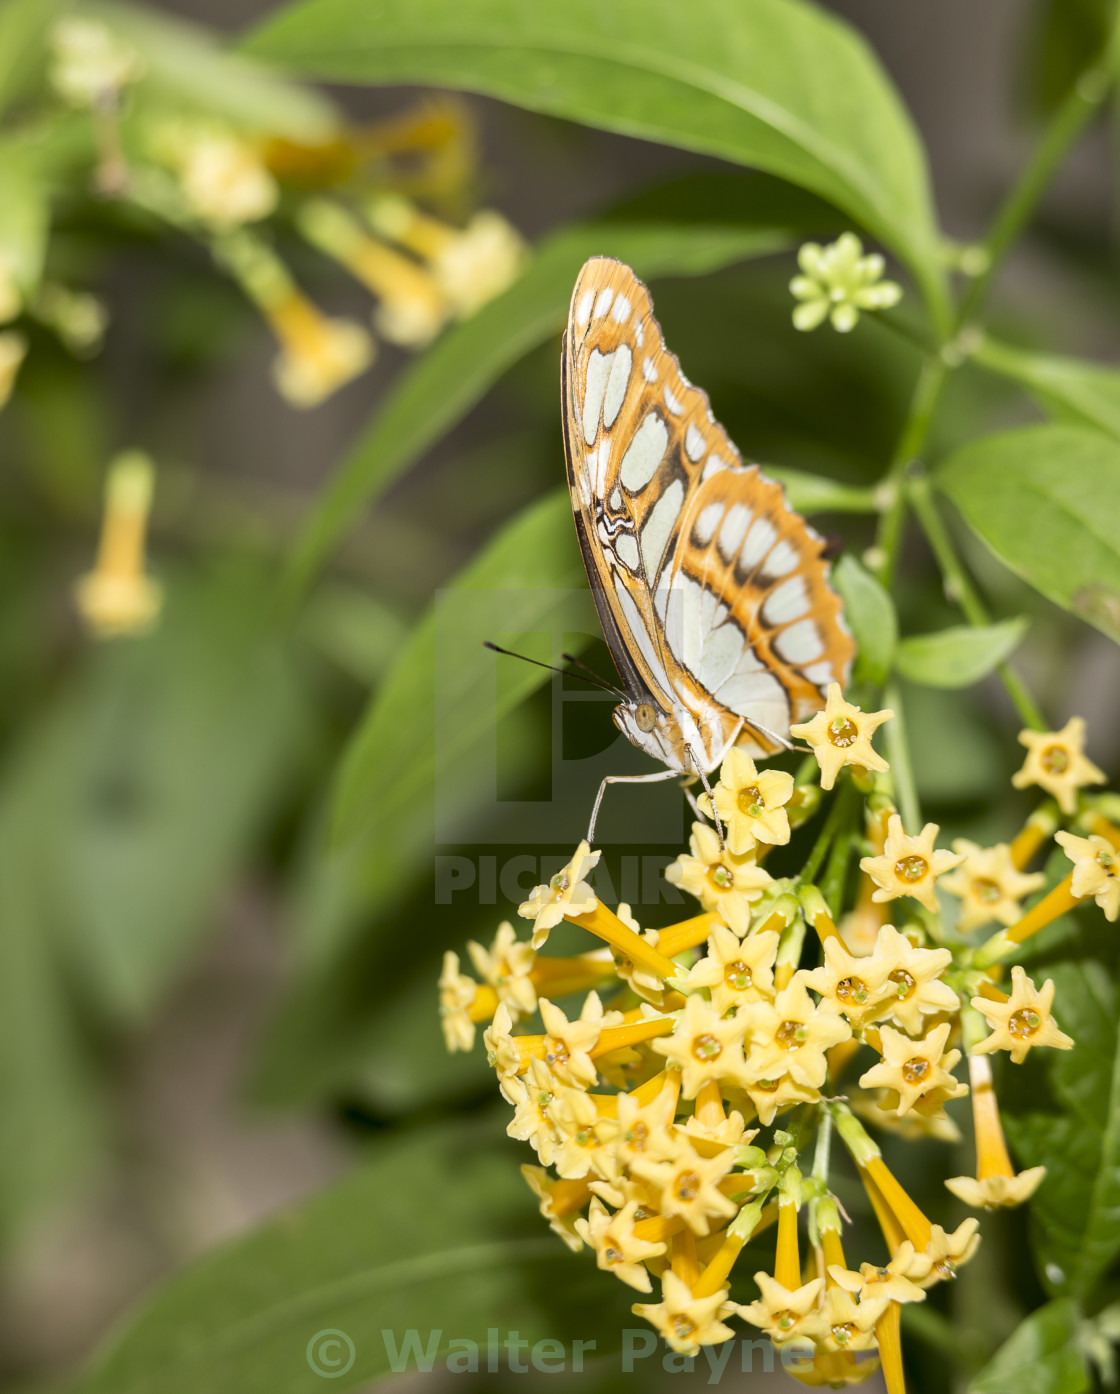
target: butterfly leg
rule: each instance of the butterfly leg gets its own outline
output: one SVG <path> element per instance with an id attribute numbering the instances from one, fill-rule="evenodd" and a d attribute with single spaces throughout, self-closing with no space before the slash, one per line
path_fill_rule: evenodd
<path id="1" fill-rule="evenodd" d="M 725 851 L 722 821 L 716 812 L 713 794 L 706 775 L 690 747 L 689 752 L 694 768 L 704 787 L 718 839 L 721 853 Z"/>
<path id="2" fill-rule="evenodd" d="M 709 820 L 701 808 L 696 798 L 692 792 L 691 786 L 695 781 L 695 775 L 688 775 L 681 779 L 680 786 L 691 808 L 698 819 L 705 822 Z"/>
<path id="3" fill-rule="evenodd" d="M 594 804 L 586 840 L 589 846 L 594 845 L 594 834 L 600 807 L 608 785 L 616 783 L 647 783 L 658 782 L 677 777 L 678 770 L 667 769 L 644 775 L 626 776 L 609 776 L 603 779 Z"/>

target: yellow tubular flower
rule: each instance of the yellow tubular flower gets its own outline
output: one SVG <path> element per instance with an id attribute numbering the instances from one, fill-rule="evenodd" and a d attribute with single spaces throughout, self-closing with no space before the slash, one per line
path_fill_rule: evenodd
<path id="1" fill-rule="evenodd" d="M 449 1053 L 468 1051 L 473 1047 L 476 1033 L 476 1025 L 469 1012 L 478 992 L 478 983 L 460 972 L 458 955 L 451 951 L 444 953 L 442 970 L 439 980 L 439 1008 L 445 1044 Z"/>
<path id="2" fill-rule="evenodd" d="M 1016 1175 L 1007 1150 L 992 1081 L 990 1061 L 983 1055 L 969 1055 L 969 1066 L 972 1095 L 972 1105 L 977 1152 L 977 1178 L 959 1177 L 946 1180 L 947 1189 L 973 1208 L 990 1208 L 1019 1205 L 1032 1195 L 1046 1174 L 1044 1165 L 1028 1169 Z"/>
<path id="3" fill-rule="evenodd" d="M 887 762 L 872 749 L 871 739 L 875 730 L 895 714 L 888 708 L 874 713 L 863 713 L 860 708 L 844 701 L 840 686 L 833 682 L 828 689 L 826 707 L 807 723 L 791 726 L 791 735 L 806 740 L 812 748 L 821 770 L 821 788 L 831 790 L 842 766 L 851 765 L 870 771 L 885 772 L 889 769 Z"/>
<path id="4" fill-rule="evenodd" d="M 906 834 L 899 814 L 892 814 L 889 819 L 887 836 L 882 856 L 861 858 L 860 868 L 878 885 L 872 899 L 882 902 L 905 896 L 916 899 L 934 913 L 938 909 L 935 886 L 937 878 L 963 861 L 963 855 L 943 849 L 935 850 L 933 844 L 939 830 L 938 825 L 927 823 L 920 834 L 912 836 Z"/>
<path id="5" fill-rule="evenodd" d="M 817 1102 L 820 1097 L 819 1089 L 806 1087 L 798 1083 L 789 1075 L 780 1075 L 775 1077 L 748 1078 L 742 1088 L 757 1114 L 758 1120 L 763 1126 L 770 1126 L 777 1114 L 797 1104 Z"/>
<path id="6" fill-rule="evenodd" d="M 1033 1046 L 1048 1046 L 1059 1049 L 1071 1049 L 1075 1041 L 1058 1028 L 1051 1015 L 1051 1006 L 1055 990 L 1053 980 L 1047 980 L 1040 991 L 1036 989 L 1021 966 L 1015 964 L 1012 968 L 1012 993 L 1006 1002 L 994 1002 L 980 996 L 971 999 L 971 1005 L 984 1017 L 992 1031 L 991 1035 L 974 1047 L 976 1053 L 985 1054 L 1001 1049 L 1008 1050 L 1014 1063 L 1021 1063 Z"/>
<path id="7" fill-rule="evenodd" d="M 676 1085 L 668 1085 L 651 1103 L 643 1103 L 630 1094 L 618 1094 L 617 1119 L 619 1127 L 616 1144 L 616 1153 L 621 1166 L 628 1169 L 638 1157 L 647 1157 L 658 1160 L 673 1156 L 678 1145 L 671 1130 L 678 1091 Z"/>
<path id="8" fill-rule="evenodd" d="M 866 1088 L 885 1088 L 897 1092 L 899 1100 L 896 1112 L 900 1116 L 906 1113 L 923 1097 L 934 1091 L 945 1091 L 945 1097 L 957 1097 L 967 1091 L 965 1086 L 957 1082 L 950 1072 L 960 1059 L 960 1051 L 944 1051 L 951 1028 L 947 1021 L 929 1031 L 921 1040 L 915 1040 L 885 1025 L 880 1031 L 883 1059 L 860 1078 L 860 1086 Z"/>
<path id="9" fill-rule="evenodd" d="M 519 941 L 510 922 L 505 921 L 499 927 L 494 940 L 488 950 L 475 941 L 468 941 L 467 948 L 474 966 L 481 978 L 497 992 L 499 999 L 507 1003 L 511 1011 L 523 1016 L 531 1015 L 537 1006 L 537 993 L 531 974 L 537 954 L 527 942 Z"/>
<path id="10" fill-rule="evenodd" d="M 867 1350 L 875 1346 L 875 1325 L 887 1309 L 889 1299 L 884 1295 L 862 1297 L 858 1304 L 848 1291 L 836 1284 L 827 1288 L 822 1307 L 812 1332 L 826 1349 L 841 1351 Z"/>
<path id="11" fill-rule="evenodd" d="M 891 925 L 883 925 L 876 939 L 876 955 L 882 955 L 887 969 L 887 993 L 874 1012 L 874 1020 L 893 1022 L 910 1034 L 919 1034 L 925 1016 L 955 1011 L 959 1005 L 956 993 L 940 978 L 953 960 L 948 949 L 930 949 L 918 947 Z"/>
<path id="12" fill-rule="evenodd" d="M 748 1014 L 751 1045 L 747 1061 L 748 1078 L 753 1081 L 779 1079 L 787 1074 L 797 1086 L 819 1090 L 827 1074 L 826 1050 L 851 1036 L 851 1027 L 829 1003 L 815 1004 L 806 990 L 805 977 L 799 972 L 786 989 L 777 994 L 773 1002 L 759 1002 L 744 1008 L 743 1013 Z"/>
<path id="13" fill-rule="evenodd" d="M 617 1121 L 600 1115 L 594 1101 L 585 1093 L 573 1088 L 560 1087 L 549 1106 L 549 1120 L 555 1130 L 556 1138 L 553 1164 L 559 1176 L 565 1179 L 578 1180 L 591 1174 L 613 1182 L 619 1174 L 614 1152 L 614 1144 L 618 1131 Z"/>
<path id="14" fill-rule="evenodd" d="M 903 1274 L 896 1260 L 892 1258 L 891 1262 L 881 1267 L 866 1262 L 862 1263 L 858 1272 L 848 1270 L 837 1265 L 829 1265 L 828 1272 L 832 1282 L 863 1300 L 866 1295 L 874 1299 L 882 1298 L 901 1303 L 924 1301 L 926 1295 L 924 1290 Z"/>
<path id="15" fill-rule="evenodd" d="M 726 846 L 735 856 L 747 853 L 759 842 L 769 844 L 787 844 L 790 837 L 789 818 L 784 806 L 791 799 L 794 783 L 792 774 L 776 770 L 758 771 L 752 758 L 738 747 L 732 746 L 724 757 L 718 782 L 712 791 L 716 813 L 724 822 Z"/>
<path id="16" fill-rule="evenodd" d="M 545 1030 L 542 1055 L 545 1062 L 560 1080 L 576 1086 L 593 1085 L 597 1079 L 597 1072 L 590 1053 L 598 1043 L 605 1027 L 618 1025 L 622 1021 L 621 1013 L 613 1012 L 604 1014 L 599 995 L 594 991 L 588 994 L 578 1019 L 570 1022 L 563 1010 L 547 999 L 539 999 L 539 1010 Z"/>
<path id="17" fill-rule="evenodd" d="M 717 1083 L 726 1078 L 740 1080 L 744 1069 L 743 1042 L 744 1022 L 736 1018 L 723 1018 L 714 1004 L 696 995 L 690 995 L 671 1035 L 652 1041 L 651 1048 L 681 1070 L 681 1091 L 684 1099 L 693 1099 L 709 1080 Z"/>
<path id="18" fill-rule="evenodd" d="M 520 1172 L 540 1203 L 540 1214 L 549 1221 L 550 1229 L 559 1236 L 573 1252 L 582 1251 L 583 1242 L 576 1230 L 575 1215 L 586 1206 L 592 1195 L 586 1181 L 567 1181 L 554 1179 L 544 1167 L 523 1164 Z"/>
<path id="19" fill-rule="evenodd" d="M 512 1033 L 512 1016 L 508 1006 L 503 1002 L 498 1005 L 492 1020 L 483 1037 L 488 1062 L 497 1072 L 500 1084 L 521 1073 L 526 1066 L 518 1040 Z"/>
<path id="20" fill-rule="evenodd" d="M 951 1234 L 938 1225 L 931 1226 L 929 1239 L 922 1251 L 915 1251 L 907 1258 L 900 1249 L 897 1257 L 901 1271 L 919 1286 L 927 1289 L 939 1281 L 954 1280 L 960 1267 L 971 1259 L 979 1245 L 979 1222 L 973 1216 L 963 1221 Z"/>
<path id="21" fill-rule="evenodd" d="M 686 1355 L 698 1355 L 701 1346 L 719 1344 L 733 1337 L 735 1332 L 721 1320 L 736 1310 L 735 1304 L 728 1302 L 726 1287 L 712 1295 L 694 1298 L 688 1285 L 668 1269 L 662 1276 L 662 1301 L 657 1304 L 635 1304 L 631 1311 L 651 1322 L 672 1349 Z"/>
<path id="22" fill-rule="evenodd" d="M 700 988 L 709 988 L 715 1010 L 722 1015 L 747 1003 L 772 999 L 774 995 L 773 969 L 780 936 L 775 930 L 759 930 L 740 940 L 732 931 L 716 924 L 708 938 L 708 951 L 678 984 L 684 992 L 693 992 Z"/>
<path id="23" fill-rule="evenodd" d="M 1083 718 L 1075 716 L 1058 732 L 1021 731 L 1018 740 L 1029 750 L 1024 765 L 1012 778 L 1012 783 L 1017 789 L 1037 785 L 1055 798 L 1064 814 L 1070 816 L 1076 812 L 1078 790 L 1083 787 L 1106 782 L 1106 776 L 1084 755 L 1085 723 Z"/>
<path id="24" fill-rule="evenodd" d="M 591 852 L 587 841 L 579 844 L 570 862 L 552 877 L 549 883 L 536 886 L 526 901 L 518 906 L 518 915 L 534 920 L 531 944 L 534 949 L 540 949 L 547 940 L 549 932 L 567 916 L 588 913 L 596 908 L 598 901 L 589 883 L 584 879 L 598 864 L 602 852 Z"/>
<path id="25" fill-rule="evenodd" d="M 264 163 L 261 153 L 253 143 L 227 132 L 201 131 L 184 140 L 177 162 L 182 195 L 191 213 L 217 232 L 224 232 L 267 217 L 274 211 L 279 199 L 279 188 Z"/>
<path id="26" fill-rule="evenodd" d="M 763 889 L 773 881 L 770 875 L 755 864 L 753 857 L 733 854 L 730 850 L 721 850 L 715 829 L 703 823 L 694 823 L 690 839 L 691 856 L 683 854 L 665 870 L 666 880 L 698 898 L 704 909 L 717 914 L 740 937 L 746 934 L 750 924 L 750 904 L 761 897 Z"/>
<path id="27" fill-rule="evenodd" d="M 824 1285 L 823 1279 L 817 1278 L 802 1286 L 789 1289 L 766 1272 L 758 1272 L 753 1276 L 760 1291 L 760 1298 L 752 1303 L 738 1307 L 738 1314 L 753 1325 L 764 1331 L 775 1345 L 805 1338 L 817 1312 L 818 1300 Z"/>
<path id="28" fill-rule="evenodd" d="M 857 1027 L 874 1018 L 878 1004 L 896 988 L 887 980 L 894 961 L 881 952 L 878 945 L 871 955 L 858 957 L 850 953 L 838 936 L 832 934 L 824 942 L 825 965 L 805 973 L 804 982 Z"/>
<path id="29" fill-rule="evenodd" d="M 575 1228 L 580 1238 L 595 1251 L 598 1268 L 612 1273 L 623 1282 L 641 1292 L 647 1293 L 652 1290 L 649 1274 L 644 1264 L 647 1259 L 662 1256 L 668 1248 L 664 1242 L 652 1242 L 638 1238 L 634 1233 L 634 1218 L 639 1203 L 631 1200 L 613 1216 L 597 1197 L 592 1199 L 587 1218 L 575 1220 Z"/>
<path id="30" fill-rule="evenodd" d="M 76 582 L 75 602 L 89 630 L 98 638 L 143 634 L 154 624 L 162 606 L 162 589 L 145 574 L 145 549 L 148 517 L 151 504 L 154 474 L 150 460 L 140 452 L 130 452 L 117 458 L 111 465 L 106 485 L 104 515 L 95 569 Z"/>
<path id="31" fill-rule="evenodd" d="M 733 1149 L 725 1148 L 712 1157 L 703 1156 L 684 1133 L 677 1132 L 675 1154 L 671 1159 L 657 1160 L 644 1156 L 636 1157 L 631 1164 L 632 1174 L 648 1182 L 655 1192 L 657 1208 L 666 1219 L 679 1216 L 694 1233 L 703 1236 L 710 1232 L 712 1219 L 729 1219 L 737 1213 L 737 1206 L 719 1189 L 719 1184 L 730 1172 L 734 1159 Z"/>
<path id="32" fill-rule="evenodd" d="M 942 880 L 941 887 L 962 902 L 957 929 L 966 933 L 981 925 L 996 921 L 1006 926 L 1013 924 L 1022 915 L 1021 900 L 1044 885 L 1045 877 L 1040 873 L 1024 874 L 1015 866 L 1010 845 L 1001 844 L 985 849 L 966 839 L 955 839 L 952 849 L 963 856 L 960 866 Z"/>
<path id="33" fill-rule="evenodd" d="M 1112 843 L 1104 837 L 1094 834 L 1083 838 L 1068 832 L 1059 831 L 1054 836 L 1074 865 L 1070 890 L 1076 898 L 1093 897 L 1109 921 L 1115 921 L 1120 913 L 1120 854 Z"/>

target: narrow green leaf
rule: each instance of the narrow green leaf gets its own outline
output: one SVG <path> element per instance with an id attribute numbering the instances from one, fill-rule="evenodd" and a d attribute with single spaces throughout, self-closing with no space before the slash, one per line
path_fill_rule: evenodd
<path id="1" fill-rule="evenodd" d="M 46 181 L 34 161 L 32 148 L 4 141 L 0 146 L 0 251 L 22 292 L 29 295 L 39 283 L 46 251 L 50 219 L 49 196 Z"/>
<path id="2" fill-rule="evenodd" d="M 858 649 L 853 675 L 855 681 L 882 684 L 890 673 L 897 640 L 897 619 L 892 600 L 882 586 L 853 555 L 844 554 L 831 572 L 833 583 L 844 601 L 844 617 L 855 638 Z"/>
<path id="3" fill-rule="evenodd" d="M 1009 1135 L 1025 1166 L 1046 1165 L 1050 1168 L 1032 1202 L 1032 1220 L 1042 1279 L 1052 1293 L 1085 1301 L 1120 1251 L 1120 1025 L 1115 986 L 1102 964 L 1091 961 L 1055 965 L 1049 972 L 1056 984 L 1054 1015 L 1075 1041 L 1074 1049 L 1050 1060 L 1050 1084 L 1068 1114 L 1032 1113 L 1006 1118 Z"/>
<path id="4" fill-rule="evenodd" d="M 530 507 L 505 528 L 445 591 L 422 619 L 351 740 L 336 789 L 333 828 L 338 843 L 379 830 L 389 839 L 403 807 L 431 807 L 438 796 L 445 814 L 459 805 L 477 774 L 471 759 L 486 732 L 545 680 L 545 671 L 529 663 L 505 668 L 499 684 L 495 654 L 483 647 L 484 641 L 502 636 L 503 645 L 532 653 L 534 631 L 597 631 L 576 542 L 569 497 L 565 488 Z"/>
<path id="5" fill-rule="evenodd" d="M 972 529 L 1009 568 L 1049 598 L 1120 642 L 1120 444 L 1093 430 L 1069 426 L 1046 425 L 1030 427 L 978 439 L 953 454 L 938 471 L 937 484 L 953 500 Z"/>
<path id="6" fill-rule="evenodd" d="M 3 0 L 0 4 L 0 112 L 29 86 L 42 59 L 45 37 L 52 21 L 62 8 L 62 0 Z"/>
<path id="7" fill-rule="evenodd" d="M 969 1385 L 969 1394 L 1065 1394 L 1082 1394 L 1091 1384 L 1076 1338 L 1078 1317 L 1076 1305 L 1070 1300 L 1058 1300 L 1033 1312 L 1000 1348 L 989 1363 Z"/>
<path id="8" fill-rule="evenodd" d="M 380 83 L 423 82 L 480 92 L 556 116 L 697 151 L 766 170 L 821 195 L 842 209 L 909 262 L 940 314 L 943 293 L 924 155 L 912 125 L 890 81 L 860 36 L 842 21 L 801 0 L 696 0 L 684 8 L 674 0 L 568 0 L 562 5 L 528 5 L 519 0 L 418 0 L 404 6 L 389 0 L 301 0 L 267 20 L 248 41 L 251 50 L 295 64 L 312 75 L 341 81 Z"/>
<path id="9" fill-rule="evenodd" d="M 1030 623 L 1024 616 L 982 626 L 954 626 L 935 633 L 906 637 L 899 642 L 895 656 L 895 666 L 899 674 L 909 681 L 928 687 L 945 688 L 968 687 L 993 671 L 1011 654 L 1021 641 Z"/>
<path id="10" fill-rule="evenodd" d="M 428 1129 L 378 1146 L 357 1173 L 247 1237 L 204 1259 L 165 1286 L 116 1339 L 72 1394 L 306 1394 L 363 1389 L 398 1370 L 417 1369 L 417 1360 L 393 1362 L 411 1331 L 438 1371 L 446 1373 L 450 1341 L 477 1342 L 484 1374 L 492 1329 L 501 1343 L 511 1331 L 530 1344 L 555 1337 L 571 1352 L 572 1339 L 598 1341 L 598 1355 L 611 1350 L 627 1320 L 628 1300 L 606 1283 L 587 1255 L 573 1256 L 539 1216 L 518 1171 L 518 1152 L 505 1140 L 491 1153 L 477 1130 Z"/>
<path id="11" fill-rule="evenodd" d="M 719 223 L 693 225 L 683 220 L 669 223 L 626 223 L 607 220 L 558 232 L 539 248 L 527 272 L 510 290 L 449 333 L 405 371 L 367 429 L 334 474 L 303 530 L 292 559 L 290 580 L 297 589 L 305 585 L 355 518 L 464 415 L 514 362 L 564 328 L 574 280 L 585 259 L 593 255 L 612 255 L 631 264 L 640 276 L 704 274 L 749 257 L 768 254 L 792 244 L 790 232 L 775 226 L 731 226 Z"/>
<path id="12" fill-rule="evenodd" d="M 1035 354 L 985 338 L 974 355 L 976 362 L 1020 384 L 1032 394 L 1049 414 L 1072 424 L 1092 426 L 1120 440 L 1120 373 L 1117 369 L 1072 358 Z"/>
<path id="13" fill-rule="evenodd" d="M 796 469 L 765 464 L 762 468 L 767 476 L 783 484 L 789 504 L 799 512 L 806 514 L 826 512 L 873 513 L 878 510 L 874 490 L 846 485 L 827 478 Z"/>
<path id="14" fill-rule="evenodd" d="M 308 86 L 288 81 L 269 66 L 223 47 L 205 30 L 152 8 L 135 6 L 113 0 L 86 0 L 82 12 L 99 17 L 144 57 L 146 68 L 144 82 L 138 90 L 141 99 L 153 91 L 180 104 L 195 107 L 210 118 L 223 118 L 251 129 L 311 141 L 328 138 L 338 131 L 340 118 L 331 101 Z"/>

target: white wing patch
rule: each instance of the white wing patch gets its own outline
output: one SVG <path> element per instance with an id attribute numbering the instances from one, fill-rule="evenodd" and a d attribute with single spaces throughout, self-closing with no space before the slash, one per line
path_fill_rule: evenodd
<path id="1" fill-rule="evenodd" d="M 587 445 L 592 445 L 596 438 L 606 387 L 616 351 L 605 354 L 594 348 L 589 356 L 586 372 L 586 380 L 582 419 L 584 438 Z"/>
<path id="2" fill-rule="evenodd" d="M 623 324 L 631 312 L 631 302 L 624 294 L 620 293 L 616 296 L 611 313 L 612 318 L 619 324 Z"/>
<path id="3" fill-rule="evenodd" d="M 676 415 L 680 415 L 684 409 L 683 404 L 673 393 L 667 384 L 663 389 L 663 396 L 667 407 L 672 414 Z"/>
<path id="4" fill-rule="evenodd" d="M 743 545 L 740 557 L 740 568 L 745 574 L 749 574 L 765 556 L 777 539 L 777 531 L 766 517 L 759 517 L 754 523 Z"/>
<path id="5" fill-rule="evenodd" d="M 766 563 L 765 571 L 767 576 L 778 578 L 788 574 L 798 566 L 800 559 L 798 552 L 784 539 L 778 542 L 769 553 Z"/>
<path id="6" fill-rule="evenodd" d="M 612 427 L 621 409 L 629 381 L 632 364 L 632 356 L 630 348 L 623 342 L 615 352 L 604 392 L 602 406 L 604 427 L 608 429 Z"/>
<path id="7" fill-rule="evenodd" d="M 650 483 L 663 457 L 668 444 L 668 429 L 664 421 L 654 412 L 649 412 L 635 432 L 620 465 L 619 477 L 624 487 L 632 493 L 639 492 Z M 590 379 L 590 366 L 587 374 Z"/>
<path id="8" fill-rule="evenodd" d="M 704 547 L 709 544 L 724 513 L 724 504 L 720 502 L 715 502 L 704 506 L 693 525 L 692 536 L 694 544 L 699 547 Z"/>
<path id="9" fill-rule="evenodd" d="M 752 517 L 751 511 L 743 504 L 735 503 L 728 509 L 720 529 L 717 541 L 718 550 L 725 561 L 730 562 L 736 555 Z"/>
<path id="10" fill-rule="evenodd" d="M 686 428 L 685 437 L 685 451 L 691 461 L 698 462 L 703 454 L 705 447 L 704 436 L 694 424 L 690 422 Z"/>
<path id="11" fill-rule="evenodd" d="M 615 545 L 616 553 L 626 567 L 632 572 L 637 572 L 640 560 L 638 544 L 632 533 L 623 533 L 618 539 Z"/>
<path id="12" fill-rule="evenodd" d="M 683 503 L 684 491 L 683 483 L 679 479 L 673 481 L 665 490 L 650 512 L 641 534 L 642 552 L 646 577 L 650 588 L 654 587 L 667 541 L 671 533 Z"/>
<path id="13" fill-rule="evenodd" d="M 769 593 L 761 608 L 761 617 L 766 624 L 774 627 L 787 624 L 805 615 L 809 607 L 809 598 L 804 580 L 799 574 L 782 583 Z"/>
<path id="14" fill-rule="evenodd" d="M 795 623 L 782 631 L 775 639 L 775 646 L 783 658 L 790 663 L 800 665 L 810 663 L 819 658 L 824 651 L 824 645 L 816 625 L 811 619 L 806 618 Z"/>
<path id="15" fill-rule="evenodd" d="M 594 292 L 589 289 L 581 298 L 576 309 L 575 318 L 578 327 L 585 328 L 589 320 L 594 299 Z"/>
<path id="16" fill-rule="evenodd" d="M 604 288 L 595 303 L 593 314 L 593 318 L 600 318 L 606 315 L 611 305 L 613 298 L 613 291 L 609 288 Z"/>

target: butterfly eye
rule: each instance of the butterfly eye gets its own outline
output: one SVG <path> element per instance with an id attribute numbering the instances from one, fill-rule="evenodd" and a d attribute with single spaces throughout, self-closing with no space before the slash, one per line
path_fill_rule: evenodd
<path id="1" fill-rule="evenodd" d="M 656 723 L 656 713 L 654 708 L 651 704 L 642 702 L 635 708 L 635 720 L 639 730 L 645 733 L 652 731 Z"/>

